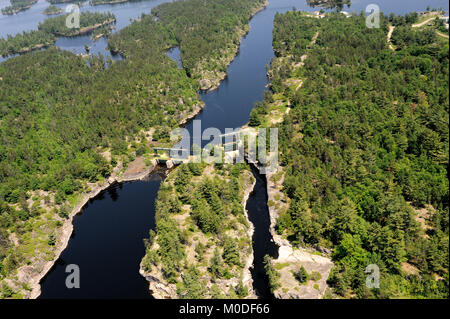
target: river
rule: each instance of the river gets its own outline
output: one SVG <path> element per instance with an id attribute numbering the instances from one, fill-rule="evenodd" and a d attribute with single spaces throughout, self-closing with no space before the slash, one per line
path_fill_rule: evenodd
<path id="1" fill-rule="evenodd" d="M 149 230 L 155 228 L 154 213 L 154 204 L 160 184 L 164 178 L 164 171 L 150 174 L 148 180 L 114 185 L 89 202 L 74 220 L 74 232 L 68 246 L 52 269 L 42 281 L 42 298 L 151 298 L 146 280 L 139 275 L 139 263 L 145 253 L 143 238 L 148 237 Z M 224 132 L 226 128 L 237 128 L 246 123 L 254 103 L 261 100 L 268 83 L 266 76 L 266 67 L 274 56 L 272 48 L 272 33 L 274 16 L 278 12 L 285 12 L 295 7 L 299 10 L 313 11 L 304 0 L 272 0 L 267 8 L 254 16 L 250 23 L 250 31 L 242 40 L 239 53 L 228 68 L 228 76 L 217 90 L 200 94 L 206 105 L 202 112 L 196 116 L 195 120 L 201 120 L 202 128 L 214 127 Z M 267 281 L 263 270 L 262 259 L 266 253 L 275 256 L 277 252 L 269 233 L 269 215 L 267 207 L 267 197 L 264 178 L 254 171 L 257 181 L 254 193 L 250 196 L 247 206 L 250 219 L 255 226 L 254 242 L 255 258 L 255 266 L 252 272 L 254 280 L 254 288 L 260 297 L 270 298 Z M 28 30 L 36 29 L 39 22 L 46 18 L 41 12 L 48 4 L 42 0 L 28 10 L 13 16 L 0 16 L 0 37 Z M 101 11 L 110 11 L 117 16 L 116 32 L 130 23 L 130 19 L 136 19 L 144 12 L 148 13 L 151 8 L 167 1 L 158 0 L 127 3 L 112 5 L 89 6 L 87 2 L 80 10 Z M 402 14 L 412 11 L 424 10 L 428 3 L 432 9 L 442 7 L 448 10 L 448 2 L 444 0 L 410 0 L 406 1 L 378 0 L 376 2 L 382 11 Z M 59 38 L 56 45 L 64 49 L 79 53 L 84 53 L 84 44 L 91 46 L 91 53 L 107 55 L 105 39 L 99 39 L 94 44 L 88 35 L 74 38 Z M 69 264 L 77 264 L 80 268 L 80 289 L 67 289 L 65 285 L 66 274 L 65 267 Z M 359 12 L 374 0 L 354 0 L 351 7 L 343 10 Z M 171 57 L 177 59 L 178 50 L 174 49 L 170 53 Z M 192 133 L 193 125 L 191 120 L 185 127 Z M 0 8 L 7 4 L 7 0 L 0 0 Z"/>

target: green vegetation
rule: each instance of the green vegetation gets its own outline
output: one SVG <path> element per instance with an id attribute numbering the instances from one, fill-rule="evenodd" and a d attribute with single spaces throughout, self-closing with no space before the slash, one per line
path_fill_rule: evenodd
<path id="1" fill-rule="evenodd" d="M 253 178 L 249 168 L 240 164 L 236 166 L 226 165 L 219 169 L 210 166 L 205 168 L 203 164 L 183 164 L 172 172 L 159 191 L 156 206 L 156 235 L 151 231 L 151 238 L 147 240 L 147 253 L 142 262 L 143 271 L 163 280 L 168 286 L 175 285 L 178 297 L 185 298 L 207 298 L 217 294 L 233 298 L 243 298 L 249 295 L 248 287 L 241 281 L 234 283 L 235 278 L 241 278 L 247 258 L 252 251 L 249 227 L 242 205 L 244 191 L 250 188 Z M 235 287 L 230 291 L 224 281 Z M 204 176 L 199 176 L 204 170 L 209 172 Z M 199 172 L 198 177 L 193 172 Z"/>
<path id="2" fill-rule="evenodd" d="M 38 27 L 39 30 L 30 31 L 12 36 L 8 35 L 5 39 L 0 39 L 0 55 L 5 56 L 19 53 L 23 53 L 49 46 L 53 44 L 56 40 L 56 36 L 74 36 L 93 31 L 95 32 L 98 29 L 105 34 L 108 32 L 106 25 L 115 21 L 115 17 L 110 13 L 96 13 L 84 12 L 80 14 L 80 28 L 67 28 L 66 23 L 66 19 L 67 15 L 63 15 L 56 17 L 47 19 L 40 23 Z"/>
<path id="3" fill-rule="evenodd" d="M 43 12 L 43 14 L 50 15 L 54 15 L 62 13 L 63 10 L 60 8 L 56 6 L 52 5 L 49 5 Z"/>
<path id="4" fill-rule="evenodd" d="M 302 265 L 299 270 L 294 274 L 294 276 L 301 284 L 306 283 L 309 279 L 309 275 L 306 270 Z"/>
<path id="5" fill-rule="evenodd" d="M 115 21 L 115 16 L 109 12 L 105 13 L 91 12 L 87 11 L 80 14 L 80 28 L 71 28 L 67 27 L 66 22 L 67 18 L 70 13 L 63 15 L 47 19 L 42 22 L 38 24 L 38 29 L 47 33 L 51 33 L 56 35 L 69 36 L 73 36 L 81 34 L 92 31 L 94 29 L 103 25 L 111 23 Z"/>
<path id="6" fill-rule="evenodd" d="M 38 1 L 36 0 L 10 0 L 11 5 L 6 7 L 2 8 L 2 14 L 6 15 L 10 15 L 15 14 L 19 12 L 24 11 L 28 9 L 34 4 Z"/>
<path id="7" fill-rule="evenodd" d="M 273 267 L 270 256 L 266 255 L 265 257 L 264 255 L 264 268 L 269 280 L 270 290 L 272 293 L 277 289 L 280 287 L 280 274 L 277 270 L 276 267 Z"/>
<path id="8" fill-rule="evenodd" d="M 448 84 L 449 58 L 448 43 L 437 42 L 435 34 L 406 24 L 396 27 L 392 40 L 397 47 L 396 51 L 389 50 L 386 40 L 389 18 L 382 16 L 380 29 L 366 29 L 364 15 L 346 19 L 340 14 L 332 14 L 324 19 L 310 19 L 297 11 L 275 16 L 274 45 L 278 58 L 273 61 L 271 71 L 273 95 L 268 94 L 254 112 L 254 121 L 265 124 L 274 104 L 284 99 L 289 100 L 291 108 L 280 127 L 280 141 L 281 161 L 285 175 L 283 190 L 289 199 L 289 209 L 281 213 L 276 226 L 277 232 L 288 238 L 294 246 L 325 246 L 333 249 L 332 257 L 335 264 L 328 281 L 336 294 L 346 297 L 371 298 L 448 298 L 449 244 L 448 208 L 449 100 Z M 368 289 L 365 284 L 365 268 L 370 264 L 379 265 L 381 274 L 381 285 L 379 289 Z M 315 44 L 311 45 L 316 31 L 318 36 Z M 305 53 L 304 64 L 299 63 Z"/>
<path id="9" fill-rule="evenodd" d="M 6 56 L 18 53 L 22 53 L 26 52 L 43 47 L 45 47 L 53 44 L 56 39 L 54 35 L 41 31 L 31 31 L 27 32 L 25 30 L 22 34 L 18 34 L 13 37 L 8 35 L 6 39 L 0 38 L 0 55 Z"/>
<path id="10" fill-rule="evenodd" d="M 142 15 L 141 20 L 123 31 L 121 36 L 114 34 L 109 41 L 110 47 L 113 51 L 119 52 L 126 56 L 133 54 L 147 54 L 142 49 L 148 47 L 148 41 L 152 39 L 147 36 L 149 31 L 165 33 L 166 40 L 173 46 L 179 46 L 184 67 L 188 75 L 198 80 L 206 80 L 206 89 L 218 83 L 235 54 L 244 31 L 249 29 L 247 23 L 253 13 L 265 4 L 265 0 L 217 0 L 211 1 L 192 0 L 188 1 L 177 1 L 160 5 L 152 10 L 152 15 Z M 158 18 L 157 23 L 154 17 Z"/>
<path id="11" fill-rule="evenodd" d="M 126 56 L 126 60 L 113 63 L 102 56 L 91 56 L 88 62 L 72 53 L 54 48 L 30 53 L 9 59 L 0 65 L 0 137 L 2 141 L 0 148 L 0 286 L 10 279 L 15 285 L 7 285 L 15 291 L 22 291 L 23 283 L 14 279 L 17 269 L 25 265 L 36 266 L 40 261 L 51 260 L 60 237 L 60 227 L 83 195 L 101 183 L 117 168 L 118 172 L 137 156 L 145 156 L 153 144 L 168 145 L 170 131 L 202 103 L 197 93 L 199 82 L 189 77 L 166 54 L 166 50 L 178 42 L 168 22 L 155 21 L 152 15 L 145 15 L 113 36 L 109 45 Z M 260 6 L 260 1 L 246 0 L 233 3 L 225 13 L 228 23 L 236 23 L 233 33 L 224 33 L 229 29 L 218 29 L 213 33 L 221 44 L 231 43 L 242 24 L 248 21 L 250 8 Z M 162 261 L 167 265 L 166 270 L 171 278 L 183 253 L 178 246 L 184 235 L 173 236 L 173 223 L 161 221 L 158 225 L 158 239 L 167 241 L 167 254 L 163 253 Z M 199 27 L 220 17 L 213 7 L 232 3 L 224 0 L 208 0 L 209 10 L 195 12 L 190 1 L 177 1 L 172 4 L 185 13 L 185 18 L 177 21 L 178 28 L 195 21 Z M 196 210 L 198 220 L 205 220 L 205 227 L 210 227 L 211 232 L 221 232 L 212 213 L 221 208 L 226 216 L 229 206 L 219 205 L 213 192 L 209 204 L 210 211 Z M 48 19 L 39 26 L 39 32 L 52 33 L 77 34 L 64 28 L 65 15 Z M 113 19 L 111 14 L 81 14 L 81 28 Z M 198 28 L 189 35 L 201 47 L 207 47 L 206 28 Z M 220 57 L 217 51 L 211 52 L 204 50 L 205 58 Z M 244 211 L 240 205 L 233 201 L 232 213 Z M 157 10 L 161 16 L 172 10 L 170 5 Z M 190 166 L 193 175 L 199 175 L 199 167 Z M 229 263 L 235 263 L 232 247 Z M 238 264 L 231 266 L 221 261 L 228 268 L 239 268 Z M 233 19 L 234 13 L 247 19 Z M 162 229 L 168 229 L 168 235 L 165 239 Z M 241 249 L 244 242 L 233 242 Z M 40 271 L 37 266 L 30 270 L 35 273 Z M 171 209 L 178 210 L 177 201 Z M 152 260 L 159 258 L 153 254 Z M 213 71 L 217 63 L 211 66 Z"/>

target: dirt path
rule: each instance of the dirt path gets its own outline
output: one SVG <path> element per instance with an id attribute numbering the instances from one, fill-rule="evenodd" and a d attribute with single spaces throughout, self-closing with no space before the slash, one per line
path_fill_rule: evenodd
<path id="1" fill-rule="evenodd" d="M 311 42 L 310 45 L 311 46 L 315 44 L 319 34 L 319 31 L 317 31 L 313 37 Z"/>
<path id="2" fill-rule="evenodd" d="M 391 43 L 391 39 L 394 29 L 395 31 L 395 26 L 389 25 L 389 31 L 387 35 L 387 43 L 389 44 L 389 48 L 392 50 L 396 50 L 395 49 Z"/>
<path id="3" fill-rule="evenodd" d="M 420 23 L 412 25 L 413 28 L 421 27 L 421 26 L 425 25 L 436 18 L 436 16 L 440 17 L 439 18 L 443 17 L 441 15 L 434 15 L 434 16 Z"/>
<path id="4" fill-rule="evenodd" d="M 438 31 L 435 32 L 438 34 L 438 35 L 447 39 L 449 39 L 449 35 L 444 34 Z"/>

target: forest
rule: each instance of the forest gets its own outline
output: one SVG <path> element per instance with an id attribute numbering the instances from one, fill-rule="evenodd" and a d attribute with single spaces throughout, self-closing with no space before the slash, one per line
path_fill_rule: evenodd
<path id="1" fill-rule="evenodd" d="M 132 25 L 123 31 L 129 36 L 112 36 L 109 43 L 112 50 L 118 52 L 117 47 L 122 47 L 120 51 L 123 55 L 136 54 L 136 39 L 140 40 L 138 48 L 146 45 L 147 38 L 146 33 L 155 25 L 159 28 L 163 28 L 171 46 L 179 46 L 184 67 L 188 75 L 198 80 L 204 79 L 210 73 L 225 72 L 228 64 L 235 54 L 243 32 L 247 27 L 248 22 L 252 15 L 265 4 L 265 0 L 216 0 L 212 1 L 193 0 L 189 1 L 176 1 L 172 3 L 165 3 L 153 9 L 151 15 L 142 15 L 139 23 Z M 158 23 L 154 24 L 157 17 Z"/>
<path id="2" fill-rule="evenodd" d="M 7 7 L 2 8 L 2 14 L 7 15 L 11 15 L 29 9 L 33 4 L 37 3 L 38 0 L 10 0 L 10 6 L 5 6 Z"/>
<path id="3" fill-rule="evenodd" d="M 274 98 L 285 97 L 290 101 L 290 112 L 285 116 L 280 128 L 281 165 L 284 173 L 283 191 L 289 199 L 289 209 L 281 213 L 276 226 L 277 232 L 288 238 L 294 246 L 332 248 L 331 256 L 335 265 L 327 281 L 336 296 L 350 298 L 449 298 L 449 193 L 448 170 L 449 144 L 449 42 L 437 38 L 435 33 L 411 28 L 407 25 L 396 28 L 392 37 L 398 48 L 394 52 L 387 47 L 388 24 L 393 17 L 381 16 L 382 28 L 367 29 L 362 15 L 346 19 L 342 14 L 332 14 L 324 19 L 309 19 L 300 12 L 289 12 L 275 17 L 273 45 L 278 57 L 272 62 L 271 94 L 266 94 L 265 99 L 252 113 L 250 124 L 256 126 L 262 123 Z M 381 281 L 379 289 L 368 289 L 365 284 L 366 276 L 365 269 L 370 263 L 380 267 Z M 292 85 L 292 79 L 303 79 L 302 85 Z M 297 67 L 303 53 L 307 55 L 301 67 Z M 273 269 L 267 267 L 271 277 L 276 278 Z M 318 36 L 315 44 L 310 44 L 317 31 Z"/>
<path id="4" fill-rule="evenodd" d="M 249 168 L 244 165 L 218 165 L 208 166 L 203 163 L 190 163 L 179 166 L 163 184 L 159 192 L 156 207 L 156 232 L 150 230 L 150 238 L 145 240 L 147 251 L 141 265 L 146 273 L 161 278 L 166 286 L 175 286 L 176 295 L 170 296 L 190 299 L 209 298 L 241 298 L 249 296 L 249 287 L 242 282 L 244 267 L 248 267 L 247 260 L 252 251 L 252 241 L 248 232 L 250 225 L 245 215 L 242 203 L 245 191 L 249 192 L 254 179 Z"/>
<path id="5" fill-rule="evenodd" d="M 109 12 L 105 13 L 91 12 L 87 11 L 80 14 L 79 22 L 80 26 L 79 28 L 69 28 L 66 24 L 66 20 L 69 14 L 62 15 L 44 20 L 44 21 L 39 23 L 38 28 L 39 30 L 44 32 L 62 36 L 73 36 L 81 34 L 86 32 L 95 27 L 111 23 L 115 21 L 115 16 Z"/>
<path id="6" fill-rule="evenodd" d="M 306 0 L 306 1 L 309 6 L 316 7 L 333 8 L 337 8 L 337 10 L 342 10 L 346 4 L 349 8 L 351 4 L 351 0 Z"/>
<path id="7" fill-rule="evenodd" d="M 51 45 L 56 41 L 56 37 L 52 34 L 42 31 L 25 31 L 21 34 L 18 34 L 13 37 L 9 35 L 5 38 L 0 38 L 0 56 L 6 56 L 11 55 L 17 53 L 23 53 L 31 50 L 34 48 L 38 48 Z"/>
<path id="8" fill-rule="evenodd" d="M 125 54 L 126 60 L 113 62 L 100 55 L 90 57 L 87 62 L 81 57 L 54 47 L 11 58 L 0 64 L 0 189 L 0 284 L 5 290 L 4 296 L 22 297 L 27 295 L 26 282 L 13 282 L 16 270 L 23 265 L 34 265 L 41 258 L 51 258 L 58 230 L 76 203 L 79 195 L 90 190 L 93 184 L 106 178 L 120 162 L 125 166 L 136 157 L 149 151 L 148 132 L 153 130 L 150 142 L 167 141 L 168 134 L 185 116 L 202 103 L 197 92 L 199 85 L 197 80 L 189 77 L 166 54 L 167 49 L 178 43 L 168 24 L 153 19 L 154 15 L 143 15 L 141 19 L 116 33 L 110 39 L 110 47 Z M 211 8 L 216 4 L 228 3 L 230 9 L 224 13 L 230 23 L 236 23 L 241 20 L 233 18 L 233 12 L 249 19 L 251 7 L 258 7 L 261 1 L 253 0 L 239 1 L 210 0 L 211 10 L 195 12 L 190 1 L 175 1 L 172 5 L 186 7 L 186 16 L 177 22 L 181 25 L 191 20 L 200 24 L 217 22 L 212 16 L 218 13 Z M 201 47 L 206 47 L 211 38 L 204 35 L 208 32 L 207 26 L 190 33 L 190 37 Z M 61 30 L 59 20 L 53 20 L 40 26 L 41 31 L 51 32 Z M 235 36 L 218 29 L 215 35 L 220 43 L 229 42 Z M 102 22 L 105 16 L 94 15 L 89 22 Z M 218 53 L 204 50 L 205 57 L 214 56 Z M 105 159 L 104 152 L 112 154 L 110 159 Z M 196 47 L 189 47 L 186 52 L 195 51 Z M 11 237 L 17 238 L 19 244 L 15 244 Z M 170 6 L 164 6 L 170 13 Z"/>

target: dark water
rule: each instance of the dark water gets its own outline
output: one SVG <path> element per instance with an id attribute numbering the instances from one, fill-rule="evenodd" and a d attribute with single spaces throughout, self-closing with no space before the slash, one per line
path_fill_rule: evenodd
<path id="1" fill-rule="evenodd" d="M 179 47 L 173 47 L 166 52 L 169 57 L 175 61 L 180 69 L 183 69 L 183 63 L 181 57 L 181 53 Z"/>
<path id="2" fill-rule="evenodd" d="M 115 186 L 111 192 L 104 192 L 102 196 L 92 201 L 74 221 L 74 235 L 55 267 L 42 282 L 42 298 L 150 298 L 147 282 L 138 273 L 140 261 L 145 252 L 142 239 L 148 236 L 148 231 L 154 227 L 154 203 L 162 178 L 157 174 L 151 177 L 157 179 L 147 182 L 136 182 Z M 286 12 L 294 6 L 298 9 L 312 11 L 306 4 L 305 0 L 271 0 L 268 8 L 257 14 L 250 22 L 251 31 L 242 41 L 239 54 L 228 68 L 228 78 L 222 82 L 218 90 L 200 94 L 207 107 L 194 119 L 201 120 L 202 130 L 213 126 L 223 132 L 227 128 L 236 128 L 246 123 L 254 103 L 261 100 L 267 84 L 266 68 L 273 56 L 272 43 L 273 18 L 277 12 Z M 252 271 L 254 287 L 260 297 L 271 297 L 263 269 L 262 260 L 265 254 L 276 256 L 277 252 L 269 232 L 269 218 L 267 206 L 267 196 L 264 177 L 254 171 L 257 182 L 254 192 L 249 199 L 247 207 L 251 221 L 255 226 L 254 243 L 255 265 Z M 401 13 L 425 9 L 426 5 L 448 8 L 448 2 L 440 0 L 425 1 L 419 0 L 400 1 L 380 0 L 378 4 L 383 11 Z M 69 290 L 65 287 L 65 267 L 68 263 L 80 265 L 81 277 L 81 288 Z M 353 1 L 352 8 L 345 11 L 361 11 L 374 0 Z M 68 45 L 84 50 L 84 44 L 78 43 L 72 38 Z M 176 59 L 179 52 L 175 49 L 168 54 Z M 192 134 L 193 126 L 191 121 L 185 126 Z M 135 17 L 141 14 L 136 12 Z"/>
<path id="3" fill-rule="evenodd" d="M 149 230 L 155 228 L 155 201 L 159 187 L 165 176 L 163 170 L 150 175 L 147 181 L 140 181 L 114 185 L 89 202 L 83 210 L 81 215 L 77 215 L 74 219 L 74 231 L 68 246 L 59 259 L 55 266 L 41 282 L 42 293 L 40 298 L 150 298 L 147 280 L 139 274 L 140 262 L 145 253 L 143 238 L 148 238 Z M 68 275 L 65 271 L 68 264 L 77 264 L 80 269 L 80 289 L 66 289 L 65 280 Z"/>
<path id="4" fill-rule="evenodd" d="M 272 241 L 272 237 L 269 230 L 270 228 L 270 219 L 269 210 L 267 204 L 268 200 L 265 175 L 260 175 L 258 169 L 252 166 L 252 171 L 256 179 L 256 183 L 253 192 L 249 198 L 246 208 L 248 211 L 249 218 L 254 226 L 255 230 L 253 237 L 254 265 L 251 270 L 253 281 L 253 287 L 258 297 L 263 298 L 272 298 L 272 294 L 269 287 L 269 281 L 264 269 L 264 256 L 268 255 L 274 258 L 278 258 L 278 246 Z"/>

